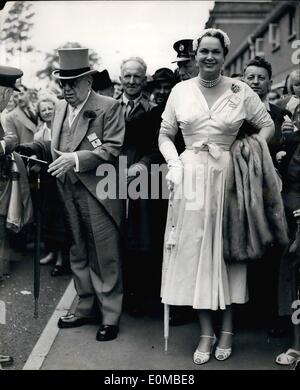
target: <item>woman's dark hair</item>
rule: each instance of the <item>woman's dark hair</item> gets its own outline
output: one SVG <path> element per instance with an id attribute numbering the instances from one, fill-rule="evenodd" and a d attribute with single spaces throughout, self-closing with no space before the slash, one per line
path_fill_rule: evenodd
<path id="1" fill-rule="evenodd" d="M 198 49 L 202 39 L 205 37 L 211 37 L 219 39 L 220 42 L 223 49 L 224 57 L 226 57 L 228 53 L 229 49 L 228 48 L 225 44 L 225 39 L 222 33 L 218 32 L 218 31 L 213 33 L 209 31 L 207 31 L 206 33 L 199 38 L 197 40 L 197 46 L 196 53 Z"/>

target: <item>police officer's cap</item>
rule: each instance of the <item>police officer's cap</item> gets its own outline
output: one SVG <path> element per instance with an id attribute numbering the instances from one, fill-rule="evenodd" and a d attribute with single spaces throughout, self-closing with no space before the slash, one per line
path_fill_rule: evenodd
<path id="1" fill-rule="evenodd" d="M 15 84 L 17 79 L 23 76 L 23 72 L 20 69 L 12 67 L 6 66 L 0 66 L 0 86 L 12 88 L 17 91 L 20 92 L 18 88 L 17 88 Z"/>
<path id="2" fill-rule="evenodd" d="M 195 53 L 193 49 L 193 40 L 191 39 L 184 39 L 178 41 L 174 43 L 173 47 L 174 49 L 177 53 L 177 59 L 174 61 L 171 62 L 173 63 L 184 61 L 187 61 L 195 58 Z"/>

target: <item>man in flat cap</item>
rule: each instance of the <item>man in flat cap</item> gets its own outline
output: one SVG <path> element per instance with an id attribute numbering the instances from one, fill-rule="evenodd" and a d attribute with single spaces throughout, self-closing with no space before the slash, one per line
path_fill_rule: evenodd
<path id="1" fill-rule="evenodd" d="M 109 198 L 100 185 L 105 173 L 102 173 L 101 165 L 113 167 L 122 147 L 125 131 L 123 113 L 120 103 L 109 97 L 99 95 L 92 91 L 93 76 L 97 71 L 90 68 L 88 58 L 88 48 L 64 48 L 58 50 L 60 69 L 53 72 L 53 76 L 58 79 L 65 99 L 58 103 L 53 120 L 52 129 L 51 152 L 53 160 L 47 171 L 57 178 L 58 188 L 63 201 L 67 224 L 71 234 L 70 260 L 78 302 L 74 313 L 60 318 L 58 322 L 58 328 L 70 328 L 98 322 L 100 326 L 96 335 L 97 341 L 108 341 L 117 337 L 123 297 L 121 270 L 121 228 L 123 220 L 123 203 L 114 193 L 114 198 Z M 30 152 L 39 156 L 40 143 L 23 144 L 23 152 Z"/>
<path id="2" fill-rule="evenodd" d="M 175 61 L 172 61 L 172 63 L 177 63 L 178 69 L 178 74 L 181 81 L 190 79 L 197 76 L 199 72 L 198 64 L 195 57 L 195 53 L 193 49 L 193 39 L 184 39 L 178 41 L 174 43 L 173 48 L 177 53 L 177 57 Z"/>
<path id="3" fill-rule="evenodd" d="M 18 91 L 18 90 L 15 84 L 17 79 L 23 75 L 22 71 L 16 68 L 4 66 L 0 66 L 0 114 L 5 108 L 12 95 L 14 90 Z M 3 174 L 2 176 L 5 164 L 5 155 L 11 153 L 17 145 L 17 136 L 7 133 L 6 135 L 0 123 L 0 172 L 1 170 L 0 179 L 0 197 L 7 180 Z M 5 231 L 5 218 L 0 217 L 1 224 L 0 229 L 0 280 L 1 278 L 1 269 L 3 264 L 7 259 L 4 258 L 8 255 L 9 248 Z M 13 358 L 9 356 L 0 354 L 0 366 L 10 366 L 13 362 Z M 5 310 L 5 303 L 0 301 L 0 310 Z M 0 319 L 5 317 L 5 312 L 0 314 Z"/>

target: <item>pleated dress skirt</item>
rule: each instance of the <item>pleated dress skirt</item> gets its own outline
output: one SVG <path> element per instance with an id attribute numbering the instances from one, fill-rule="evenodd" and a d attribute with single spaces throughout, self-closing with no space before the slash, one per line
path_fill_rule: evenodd
<path id="1" fill-rule="evenodd" d="M 162 302 L 171 305 L 184 305 L 191 306 L 195 309 L 209 309 L 213 310 L 224 309 L 232 303 L 244 303 L 248 300 L 247 277 L 247 264 L 225 264 L 223 257 L 222 223 L 227 169 L 231 157 L 229 151 L 223 150 L 218 158 L 214 158 L 208 151 L 200 151 L 196 153 L 192 150 L 186 149 L 180 156 L 184 167 L 182 184 L 175 187 L 170 196 L 167 221 L 165 234 L 161 292 Z"/>

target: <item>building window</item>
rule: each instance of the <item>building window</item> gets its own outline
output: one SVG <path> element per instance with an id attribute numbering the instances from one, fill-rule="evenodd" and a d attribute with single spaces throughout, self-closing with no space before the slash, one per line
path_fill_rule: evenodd
<path id="1" fill-rule="evenodd" d="M 295 9 L 293 8 L 294 9 L 290 9 L 289 14 L 289 38 L 290 38 L 296 35 L 296 26 L 295 13 Z"/>
<path id="2" fill-rule="evenodd" d="M 233 62 L 231 66 L 232 66 L 231 73 L 231 74 L 235 74 L 236 72 L 236 62 Z"/>
<path id="3" fill-rule="evenodd" d="M 252 58 L 252 51 L 250 47 L 248 50 L 248 60 L 251 60 Z"/>
<path id="4" fill-rule="evenodd" d="M 242 54 L 240 58 L 240 73 L 243 73 L 244 65 L 244 54 Z"/>
<path id="5" fill-rule="evenodd" d="M 257 56 L 264 57 L 264 39 L 262 38 L 257 38 L 255 41 L 255 55 Z"/>
<path id="6" fill-rule="evenodd" d="M 279 24 L 271 23 L 269 25 L 269 42 L 271 46 L 272 51 L 273 50 L 277 49 L 280 45 L 280 33 Z"/>

